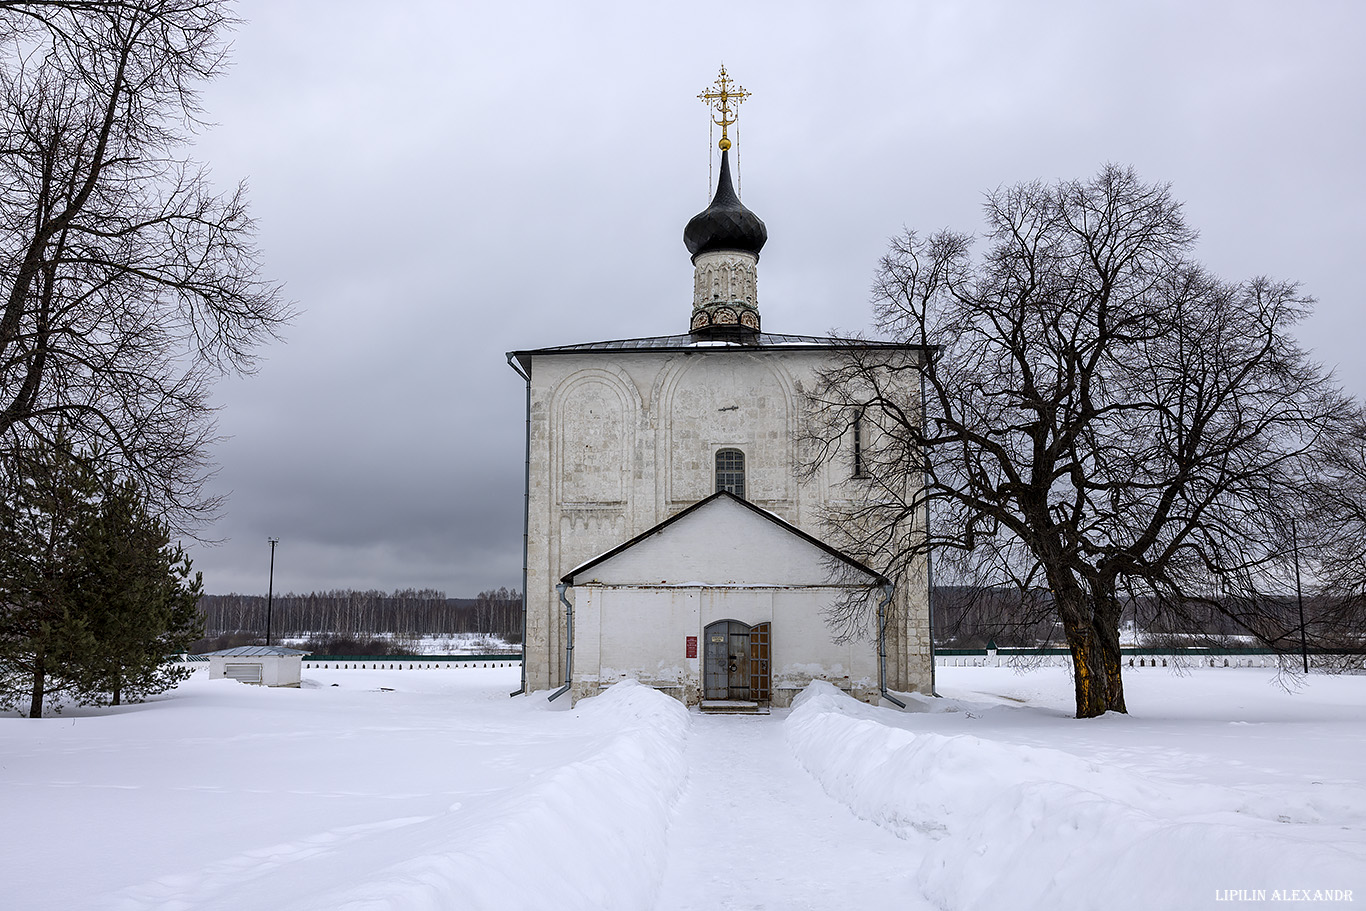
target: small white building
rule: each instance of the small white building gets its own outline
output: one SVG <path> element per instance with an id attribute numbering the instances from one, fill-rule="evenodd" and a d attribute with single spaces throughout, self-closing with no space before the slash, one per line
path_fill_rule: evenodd
<path id="1" fill-rule="evenodd" d="M 232 679 L 240 682 L 275 687 L 299 687 L 301 682 L 302 658 L 307 651 L 277 646 L 241 646 L 208 653 L 210 679 Z"/>
<path id="2" fill-rule="evenodd" d="M 576 701 L 622 679 L 633 678 L 691 704 L 750 702 L 786 707 L 801 689 L 818 678 L 875 703 L 881 690 L 879 655 L 863 641 L 837 642 L 827 621 L 827 612 L 845 597 L 890 595 L 889 581 L 775 515 L 724 490 L 702 500 L 633 539 L 571 570 L 562 580 L 561 591 L 572 589 L 574 643 L 571 691 Z M 839 583 L 832 582 L 831 560 L 843 565 Z"/>

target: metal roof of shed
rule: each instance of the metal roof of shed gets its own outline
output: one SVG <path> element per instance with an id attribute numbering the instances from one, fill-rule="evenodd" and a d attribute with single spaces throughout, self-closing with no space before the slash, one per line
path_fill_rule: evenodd
<path id="1" fill-rule="evenodd" d="M 240 646 L 206 653 L 206 656 L 241 657 L 276 656 L 286 657 L 293 656 L 300 656 L 310 653 L 306 650 L 295 649 L 279 646 Z"/>

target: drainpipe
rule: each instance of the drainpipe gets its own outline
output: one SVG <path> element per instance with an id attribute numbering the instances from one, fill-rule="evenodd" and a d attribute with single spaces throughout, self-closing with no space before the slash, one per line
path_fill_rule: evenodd
<path id="1" fill-rule="evenodd" d="M 878 626 L 878 647 L 879 683 L 881 696 L 904 710 L 907 705 L 888 693 L 886 682 L 886 608 L 893 598 L 894 586 L 889 580 L 880 587 L 885 596 L 879 601 L 877 618 Z"/>
<path id="2" fill-rule="evenodd" d="M 565 596 L 566 589 L 570 587 L 570 583 L 560 583 L 556 587 L 561 603 L 565 606 L 567 627 L 566 650 L 566 672 L 564 685 L 549 697 L 548 701 L 552 701 L 570 689 L 572 683 L 573 667 L 573 642 L 574 636 L 573 605 Z"/>
<path id="3" fill-rule="evenodd" d="M 528 580 L 529 498 L 531 441 L 531 380 L 528 372 L 524 372 L 516 362 L 513 353 L 507 353 L 507 363 L 525 380 L 526 386 L 524 508 L 522 587 L 522 642 L 523 660 L 521 664 L 521 684 L 519 689 L 508 695 L 514 696 L 526 693 L 527 624 Z"/>
<path id="4" fill-rule="evenodd" d="M 930 546 L 931 536 L 931 507 L 927 493 L 930 481 L 930 467 L 928 450 L 923 453 L 922 486 L 921 493 L 925 499 L 924 532 L 926 544 L 925 558 L 926 564 L 926 601 L 927 607 L 930 690 L 931 697 L 939 697 L 937 686 L 935 648 L 934 642 L 935 620 L 933 559 Z M 923 366 L 920 375 L 920 403 L 921 435 L 923 441 L 927 435 L 926 400 L 926 383 L 925 372 Z"/>

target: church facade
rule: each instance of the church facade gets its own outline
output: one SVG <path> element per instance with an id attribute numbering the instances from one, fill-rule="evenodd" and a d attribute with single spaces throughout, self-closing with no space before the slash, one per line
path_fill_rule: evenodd
<path id="1" fill-rule="evenodd" d="M 575 700 L 629 676 L 691 704 L 723 699 L 783 705 L 812 679 L 825 679 L 871 702 L 886 690 L 929 691 L 933 680 L 925 573 L 892 584 L 875 566 L 860 565 L 821 540 L 826 511 L 870 495 L 858 471 L 856 427 L 836 455 L 811 471 L 802 443 L 807 411 L 806 392 L 850 344 L 890 349 L 908 359 L 921 356 L 915 347 L 762 332 L 758 309 L 757 265 L 767 228 L 734 194 L 724 138 L 721 168 L 713 203 L 687 225 L 684 238 L 696 271 L 687 333 L 517 351 L 507 357 L 527 385 L 527 455 L 524 672 L 526 690 L 567 689 Z M 825 619 L 832 605 L 860 591 L 883 619 L 883 636 L 841 642 Z"/>

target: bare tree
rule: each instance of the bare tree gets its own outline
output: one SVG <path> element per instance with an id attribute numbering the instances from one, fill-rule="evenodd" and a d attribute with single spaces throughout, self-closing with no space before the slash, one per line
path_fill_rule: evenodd
<path id="1" fill-rule="evenodd" d="M 1293 284 L 1260 279 L 1231 284 L 1209 275 L 1188 257 L 1195 237 L 1167 186 L 1142 183 L 1131 169 L 1108 165 L 1092 180 L 1000 188 L 985 201 L 987 251 L 974 261 L 971 236 L 946 230 L 925 240 L 911 232 L 895 240 L 881 263 L 874 289 L 876 323 L 897 340 L 937 349 L 923 368 L 924 417 L 906 374 L 918 366 L 854 345 L 813 395 L 817 452 L 828 458 L 856 412 L 865 426 L 868 495 L 835 518 L 847 538 L 863 538 L 896 571 L 932 550 L 938 573 L 1008 582 L 1052 604 L 1072 654 L 1078 718 L 1125 710 L 1118 628 L 1123 604 L 1137 598 L 1173 611 L 1195 603 L 1237 615 L 1250 633 L 1267 641 L 1282 634 L 1244 610 L 1279 572 L 1290 517 L 1306 512 L 1323 441 L 1339 432 L 1350 409 L 1331 381 L 1294 342 L 1289 329 L 1313 304 Z M 929 510 L 931 534 L 895 535 Z"/>
<path id="2" fill-rule="evenodd" d="M 1323 471 L 1315 480 L 1312 508 L 1305 523 L 1303 551 L 1308 564 L 1307 571 L 1315 586 L 1309 637 L 1330 649 L 1355 651 L 1359 656 L 1366 647 L 1366 409 L 1358 408 L 1351 416 L 1345 432 L 1329 440 L 1323 451 Z"/>
<path id="3" fill-rule="evenodd" d="M 0 1 L 0 361 L 0 458 L 26 437 L 52 441 L 60 428 L 79 450 L 98 454 L 105 467 L 135 480 L 179 529 L 192 524 L 215 506 L 202 492 L 206 446 L 213 434 L 209 382 L 224 371 L 249 371 L 254 346 L 269 338 L 288 315 L 276 287 L 262 281 L 242 186 L 217 194 L 204 170 L 181 154 L 188 135 L 200 122 L 196 86 L 222 72 L 224 33 L 231 23 L 224 0 L 131 0 L 61 3 Z"/>

